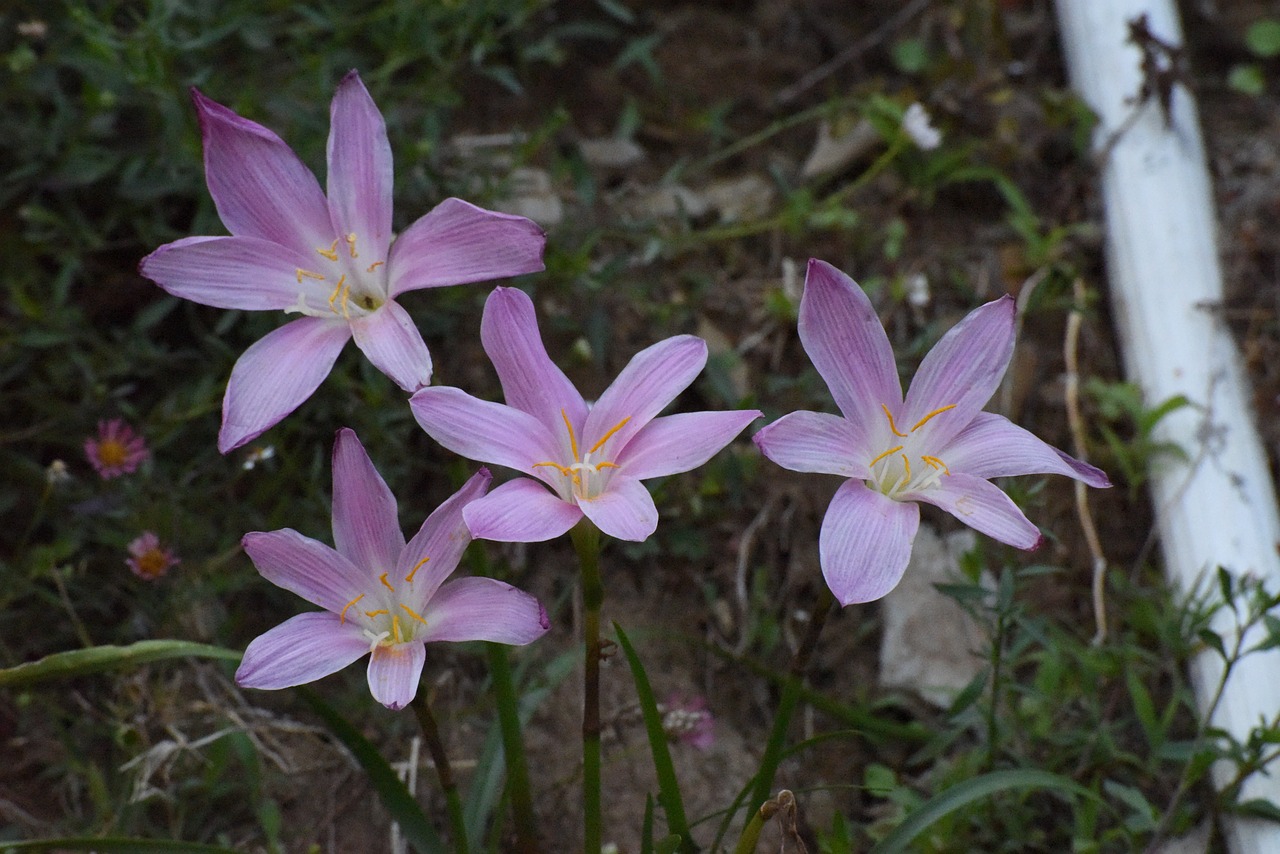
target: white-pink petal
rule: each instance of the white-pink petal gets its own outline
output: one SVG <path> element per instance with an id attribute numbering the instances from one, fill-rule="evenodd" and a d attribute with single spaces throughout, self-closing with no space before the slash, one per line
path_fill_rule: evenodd
<path id="1" fill-rule="evenodd" d="M 375 468 L 356 434 L 347 427 L 338 431 L 332 455 L 333 486 L 332 525 L 336 549 L 370 580 L 394 569 L 405 546 L 405 540 L 399 526 L 396 500 L 385 482 Z"/>
<path id="2" fill-rule="evenodd" d="M 609 480 L 606 490 L 594 499 L 578 501 L 582 511 L 601 532 L 618 539 L 630 541 L 644 541 L 657 529 L 658 513 L 650 493 L 638 479 L 616 472 Z"/>
<path id="3" fill-rule="evenodd" d="M 410 406 L 418 423 L 429 435 L 447 449 L 467 458 L 529 472 L 536 463 L 558 460 L 560 444 L 540 421 L 526 412 L 501 404 L 481 400 L 452 387 L 430 387 L 419 390 L 410 400 Z"/>
<path id="4" fill-rule="evenodd" d="M 475 538 L 504 542 L 540 542 L 556 538 L 570 530 L 584 515 L 576 504 L 562 500 L 545 485 L 529 478 L 517 478 L 497 487 L 487 495 L 468 504 L 463 511 L 463 516 L 471 533 Z"/>
<path id="5" fill-rule="evenodd" d="M 472 538 L 463 518 L 463 510 L 486 493 L 492 477 L 487 469 L 482 468 L 455 493 L 430 514 L 401 554 L 396 569 L 397 584 L 412 575 L 413 579 L 409 586 L 412 592 L 403 596 L 411 608 L 420 611 L 445 579 L 453 573 Z"/>
<path id="6" fill-rule="evenodd" d="M 563 417 L 567 416 L 571 423 L 581 426 L 586 419 L 587 407 L 582 397 L 563 372 L 551 360 L 542 341 L 532 300 L 523 292 L 515 288 L 497 287 L 486 300 L 481 327 L 481 342 L 499 377 L 506 404 L 533 415 L 557 432 L 563 431 Z"/>
<path id="7" fill-rule="evenodd" d="M 340 624 L 337 615 L 325 612 L 299 614 L 255 639 L 248 646 L 235 675 L 235 682 L 242 687 L 261 689 L 277 689 L 309 683 L 342 669 L 369 652 L 369 642 L 353 624 Z"/>
<path id="8" fill-rule="evenodd" d="M 874 601 L 888 594 L 900 581 L 906 569 L 919 523 L 919 508 L 915 503 L 894 501 L 857 480 L 848 480 L 836 491 L 826 513 L 819 535 L 820 564 L 827 584 L 841 605 Z"/>
<path id="9" fill-rule="evenodd" d="M 579 442 L 584 452 L 625 419 L 629 419 L 610 439 L 604 451 L 625 446 L 631 438 L 672 402 L 699 374 L 707 361 L 707 345 L 703 340 L 691 335 L 679 335 L 656 343 L 636 354 L 589 411 Z"/>
<path id="10" fill-rule="evenodd" d="M 1059 474 L 1074 478 L 1096 488 L 1110 487 L 1111 483 L 1104 471 L 1065 454 L 999 414 L 980 412 L 969 425 L 937 454 L 953 470 L 985 479 L 1028 474 Z"/>
<path id="11" fill-rule="evenodd" d="M 508 584 L 493 579 L 472 577 L 451 581 L 442 586 L 423 613 L 428 625 L 421 637 L 427 642 L 440 641 L 458 642 L 480 640 L 515 645 L 524 645 L 537 639 L 548 631 L 550 624 L 545 610 L 535 597 Z"/>
<path id="12" fill-rule="evenodd" d="M 1041 544 L 1043 538 L 1038 528 L 1030 522 L 1013 501 L 996 486 L 978 477 L 957 472 L 941 478 L 934 487 L 904 496 L 904 500 L 923 501 L 943 509 L 968 526 L 1003 543 L 1022 549 L 1033 550 Z"/>
<path id="13" fill-rule="evenodd" d="M 242 537 L 242 544 L 260 574 L 268 581 L 336 614 L 340 613 L 346 604 L 366 590 L 368 582 L 366 573 L 329 546 L 289 528 L 266 532 L 250 532 Z"/>
<path id="14" fill-rule="evenodd" d="M 429 384 L 432 371 L 432 361 L 421 334 L 405 309 L 393 301 L 389 301 L 367 316 L 351 319 L 350 326 L 356 344 L 375 366 L 407 392 L 414 392 Z"/>
<path id="15" fill-rule="evenodd" d="M 752 438 L 762 454 L 777 464 L 792 471 L 833 474 L 866 480 L 872 476 L 867 464 L 872 456 L 861 444 L 863 433 L 847 419 L 836 415 L 797 410 L 760 429 Z"/>
<path id="16" fill-rule="evenodd" d="M 639 480 L 685 472 L 702 465 L 731 442 L 741 431 L 762 414 L 757 410 L 729 410 L 685 413 L 659 417 L 651 421 L 629 441 L 615 460 L 627 476 Z"/>
<path id="17" fill-rule="evenodd" d="M 456 198 L 445 200 L 403 232 L 392 245 L 388 262 L 390 272 L 389 293 L 391 297 L 413 290 L 499 279 L 543 270 L 542 254 L 546 236 L 535 223 L 523 217 L 489 211 Z"/>
<path id="18" fill-rule="evenodd" d="M 320 296 L 314 279 L 296 276 L 297 270 L 312 268 L 314 259 L 292 249 L 257 237 L 234 236 L 230 237 L 187 237 L 160 247 L 140 261 L 139 272 L 173 295 L 201 304 L 221 308 L 251 310 L 283 310 L 298 304 L 300 291 Z"/>
<path id="19" fill-rule="evenodd" d="M 354 69 L 344 77 L 337 88 L 331 106 L 331 127 L 327 147 L 327 193 L 334 233 L 342 237 L 354 234 L 362 257 L 366 252 L 376 260 L 385 260 L 391 240 L 393 167 L 391 150 L 383 117 Z"/>
<path id="20" fill-rule="evenodd" d="M 219 450 L 224 454 L 256 438 L 282 419 L 310 396 L 328 374 L 351 333 L 346 321 L 303 317 L 273 331 L 246 350 L 235 364 L 224 396 L 222 425 L 218 439 Z"/>
<path id="21" fill-rule="evenodd" d="M 368 684 L 374 699 L 388 708 L 394 710 L 402 708 L 410 703 L 416 695 L 425 661 L 425 645 L 419 641 L 374 647 L 368 667 Z"/>
<path id="22" fill-rule="evenodd" d="M 256 237 L 279 244 L 304 255 L 331 244 L 333 236 L 327 201 L 314 175 L 280 137 L 261 125 L 244 118 L 193 89 L 192 93 L 202 129 L 206 180 L 222 223 L 233 235 Z"/>

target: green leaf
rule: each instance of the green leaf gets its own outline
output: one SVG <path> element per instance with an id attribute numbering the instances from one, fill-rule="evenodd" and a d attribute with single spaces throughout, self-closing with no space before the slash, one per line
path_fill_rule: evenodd
<path id="1" fill-rule="evenodd" d="M 1234 66 L 1229 73 L 1228 84 L 1230 88 L 1245 95 L 1260 96 L 1265 92 L 1266 86 L 1262 68 L 1255 63 Z"/>
<path id="2" fill-rule="evenodd" d="M 1245 33 L 1245 41 L 1251 51 L 1256 55 L 1263 58 L 1268 58 L 1280 55 L 1280 20 L 1272 19 L 1263 19 L 1253 23 Z"/>
<path id="3" fill-rule="evenodd" d="M 924 803 L 920 808 L 907 815 L 898 826 L 871 849 L 871 854 L 885 854 L 907 851 L 912 841 L 941 818 L 974 802 L 1000 792 L 1027 788 L 1044 789 L 1059 795 L 1074 795 L 1097 799 L 1096 795 L 1063 776 L 1035 769 L 998 770 L 963 782 L 940 793 Z"/>
<path id="4" fill-rule="evenodd" d="M 891 52 L 894 64 L 902 71 L 906 73 L 918 73 L 927 67 L 929 60 L 928 50 L 923 40 L 914 38 L 900 40 L 892 45 Z"/>
<path id="5" fill-rule="evenodd" d="M 421 808 L 392 768 L 376 747 L 341 715 L 309 689 L 299 687 L 298 694 L 324 722 L 329 729 L 352 753 L 368 775 L 370 782 L 393 820 L 397 822 L 406 840 L 422 854 L 444 854 L 447 850 Z"/>
<path id="6" fill-rule="evenodd" d="M 43 852 L 78 850 L 101 852 L 105 854 L 162 854 L 169 852 L 197 854 L 236 854 L 235 850 L 213 845 L 167 840 L 107 837 L 69 837 L 62 838 L 16 842 L 0 842 L 0 852 L 36 851 Z"/>
<path id="7" fill-rule="evenodd" d="M 127 646 L 108 645 L 55 653 L 35 661 L 0 670 L 0 687 L 11 688 L 24 686 L 48 679 L 66 678 L 173 658 L 212 658 L 239 663 L 242 656 L 241 652 L 210 645 L 178 640 L 143 640 Z"/>

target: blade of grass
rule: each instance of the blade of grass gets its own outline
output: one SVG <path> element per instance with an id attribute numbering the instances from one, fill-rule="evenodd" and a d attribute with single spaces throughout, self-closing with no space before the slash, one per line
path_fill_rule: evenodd
<path id="1" fill-rule="evenodd" d="M 643 666 L 628 637 L 618 623 L 613 622 L 614 628 L 631 670 L 647 732 L 659 785 L 659 801 L 666 815 L 669 832 L 681 839 L 680 850 L 686 852 L 697 852 L 700 848 L 692 841 L 678 782 L 668 748 L 667 738 L 653 691 Z"/>
<path id="2" fill-rule="evenodd" d="M 210 645 L 178 640 L 144 640 L 126 646 L 106 645 L 55 653 L 34 661 L 0 670 L 0 687 L 10 688 L 21 687 L 45 680 L 79 676 L 116 668 L 134 666 L 150 662 L 174 658 L 211 658 L 234 662 L 240 661 L 242 652 Z"/>

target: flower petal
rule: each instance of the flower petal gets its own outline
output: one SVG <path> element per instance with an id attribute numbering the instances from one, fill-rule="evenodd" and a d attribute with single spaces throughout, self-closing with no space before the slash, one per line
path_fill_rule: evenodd
<path id="1" fill-rule="evenodd" d="M 514 288 L 497 287 L 486 300 L 481 327 L 481 340 L 501 382 L 506 404 L 536 417 L 559 433 L 565 416 L 575 425 L 582 425 L 588 411 L 582 397 L 566 376 L 551 360 L 542 341 L 532 300 L 524 292 Z"/>
<path id="2" fill-rule="evenodd" d="M 609 480 L 606 490 L 595 499 L 579 501 L 579 505 L 586 516 L 604 533 L 615 538 L 630 541 L 645 541 L 656 529 L 658 518 L 657 509 L 649 492 L 639 480 L 616 472 Z"/>
<path id="3" fill-rule="evenodd" d="M 431 358 L 420 333 L 405 309 L 393 301 L 389 301 L 367 316 L 351 320 L 350 324 L 356 344 L 375 366 L 407 392 L 413 392 L 429 384 L 432 371 Z"/>
<path id="4" fill-rule="evenodd" d="M 872 474 L 864 459 L 867 455 L 864 447 L 859 444 L 862 440 L 862 434 L 847 418 L 824 413 L 798 411 L 789 414 L 759 430 L 752 439 L 765 456 L 782 467 L 793 471 L 825 473 L 867 480 Z"/>
<path id="5" fill-rule="evenodd" d="M 685 472 L 702 465 L 731 442 L 741 431 L 762 414 L 757 410 L 730 410 L 722 411 L 683 413 L 655 418 L 634 436 L 615 461 L 629 477 L 639 480 Z"/>
<path id="6" fill-rule="evenodd" d="M 385 259 L 391 241 L 393 168 L 391 150 L 383 118 L 356 71 L 352 70 L 340 82 L 331 105 L 331 128 L 327 146 L 327 193 L 333 229 L 339 237 L 355 234 L 360 246 L 367 246 L 375 259 Z"/>
<path id="7" fill-rule="evenodd" d="M 328 374 L 351 333 L 348 323 L 319 318 L 303 317 L 276 329 L 249 347 L 234 365 L 224 397 L 222 426 L 218 438 L 219 451 L 224 454 L 256 438 L 281 420 L 309 397 Z"/>
<path id="8" fill-rule="evenodd" d="M 139 272 L 173 295 L 201 304 L 222 308 L 252 310 L 283 310 L 298 304 L 300 291 L 318 293 L 314 278 L 297 276 L 298 270 L 313 266 L 313 259 L 284 246 L 255 237 L 188 237 L 160 247 L 140 261 Z"/>
<path id="9" fill-rule="evenodd" d="M 979 412 L 975 419 L 938 454 L 949 466 L 960 472 L 984 479 L 1029 474 L 1062 474 L 1098 488 L 1106 488 L 1112 485 L 1105 472 L 1066 454 L 998 414 Z"/>
<path id="10" fill-rule="evenodd" d="M 429 387 L 420 390 L 410 398 L 410 406 L 418 423 L 434 439 L 450 451 L 473 460 L 505 466 L 529 473 L 535 463 L 559 458 L 559 446 L 541 422 L 527 413 L 509 406 L 481 400 L 452 387 Z"/>
<path id="11" fill-rule="evenodd" d="M 394 298 L 405 291 L 499 279 L 544 270 L 542 255 L 546 236 L 537 225 L 524 217 L 488 211 L 457 198 L 448 198 L 411 225 L 392 244 L 388 265 L 390 269 L 389 295 Z"/>
<path id="12" fill-rule="evenodd" d="M 428 625 L 422 636 L 427 642 L 438 641 L 458 642 L 480 640 L 523 646 L 547 633 L 550 623 L 545 610 L 535 597 L 503 582 L 487 578 L 469 577 L 451 581 L 441 587 L 423 613 Z"/>
<path id="13" fill-rule="evenodd" d="M 707 344 L 701 339 L 691 335 L 680 335 L 660 341 L 636 354 L 590 410 L 583 428 L 581 439 L 584 451 L 598 442 L 625 419 L 626 423 L 614 433 L 603 450 L 607 456 L 610 449 L 621 448 L 690 385 L 707 361 Z"/>
<path id="14" fill-rule="evenodd" d="M 942 477 L 934 487 L 904 496 L 906 499 L 926 502 L 945 510 L 970 527 L 999 541 L 1021 549 L 1034 550 L 1041 544 L 1043 537 L 1038 529 L 1002 490 L 982 478 L 957 472 L 949 476 Z"/>
<path id="15" fill-rule="evenodd" d="M 846 274 L 827 263 L 812 258 L 808 266 L 798 325 L 799 334 L 805 350 L 827 385 L 836 404 L 849 421 L 849 427 L 860 449 L 870 448 L 883 423 L 881 405 L 896 410 L 903 397 L 891 346 L 876 311 L 862 289 Z"/>
<path id="16" fill-rule="evenodd" d="M 367 572 L 353 565 L 350 560 L 325 544 L 290 529 L 281 529 L 269 532 L 250 532 L 242 537 L 242 544 L 261 575 L 268 581 L 336 614 L 340 614 L 346 604 L 365 590 Z"/>
<path id="17" fill-rule="evenodd" d="M 553 539 L 565 533 L 582 518 L 583 512 L 576 504 L 562 500 L 542 483 L 528 478 L 517 478 L 501 485 L 485 496 L 468 505 L 462 512 L 467 525 L 474 538 L 505 542 L 540 542 Z"/>
<path id="18" fill-rule="evenodd" d="M 194 89 L 192 93 L 202 129 L 206 181 L 223 225 L 234 235 L 256 237 L 279 244 L 304 256 L 332 243 L 333 237 L 327 202 L 315 177 L 283 140 L 265 127 L 242 117 Z"/>
<path id="19" fill-rule="evenodd" d="M 454 572 L 472 537 L 463 518 L 463 509 L 486 494 L 491 478 L 489 471 L 483 468 L 428 516 L 417 533 L 402 552 L 396 570 L 396 578 L 410 581 L 412 593 L 408 598 L 408 605 L 420 612 L 445 579 Z"/>
<path id="20" fill-rule="evenodd" d="M 1016 303 L 1007 295 L 975 309 L 945 334 L 926 356 L 912 381 L 903 406 L 899 426 L 905 431 L 942 407 L 954 405 L 954 409 L 928 421 L 928 445 L 942 447 L 968 425 L 998 388 L 1011 359 L 1014 347 Z"/>
<path id="21" fill-rule="evenodd" d="M 402 708 L 410 703 L 416 695 L 425 661 L 425 645 L 421 642 L 412 642 L 375 647 L 368 666 L 368 684 L 374 699 L 393 711 Z"/>
<path id="22" fill-rule="evenodd" d="M 235 675 L 237 685 L 248 688 L 277 689 L 309 683 L 342 669 L 369 652 L 369 642 L 354 625 L 341 625 L 336 615 L 325 612 L 312 612 L 297 615 L 253 640 L 248 646 Z"/>
<path id="23" fill-rule="evenodd" d="M 919 509 L 915 503 L 895 501 L 869 488 L 859 480 L 848 480 L 835 493 L 824 518 L 819 537 L 820 561 L 824 578 L 841 605 L 873 601 L 887 595 L 900 581 L 909 561 L 913 541 L 919 525 Z"/>
<path id="24" fill-rule="evenodd" d="M 332 523 L 336 550 L 345 557 L 368 579 L 377 579 L 381 574 L 394 570 L 405 546 L 405 540 L 399 526 L 396 500 L 384 480 L 376 470 L 357 435 L 347 427 L 337 432 L 332 458 L 333 482 Z"/>

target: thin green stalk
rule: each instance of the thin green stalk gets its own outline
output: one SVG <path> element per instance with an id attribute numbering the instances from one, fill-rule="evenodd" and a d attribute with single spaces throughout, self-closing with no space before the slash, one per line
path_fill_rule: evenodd
<path id="1" fill-rule="evenodd" d="M 469 854 L 466 827 L 458 791 L 449 760 L 439 733 L 439 729 L 425 692 L 420 689 L 411 704 L 419 722 L 423 737 L 432 756 L 443 792 L 444 792 L 455 852 L 459 854 Z"/>
<path id="2" fill-rule="evenodd" d="M 502 738 L 507 769 L 507 790 L 510 796 L 516 836 L 515 850 L 524 854 L 537 854 L 539 848 L 527 760 L 522 739 L 518 699 L 506 646 L 487 642 L 486 646 Z"/>
<path id="3" fill-rule="evenodd" d="M 824 583 L 820 589 L 805 635 L 791 660 L 771 732 L 755 780 L 750 803 L 757 808 L 770 799 L 773 782 L 783 751 L 792 715 L 802 692 L 804 677 L 823 627 L 836 600 Z"/>
<path id="4" fill-rule="evenodd" d="M 603 598 L 603 587 L 599 568 L 600 536 L 598 529 L 585 519 L 571 530 L 571 535 L 580 563 L 582 583 L 583 617 L 584 675 L 582 736 L 583 744 L 583 821 L 585 854 L 599 854 L 602 845 L 601 773 L 600 666 L 601 659 L 600 614 Z"/>

